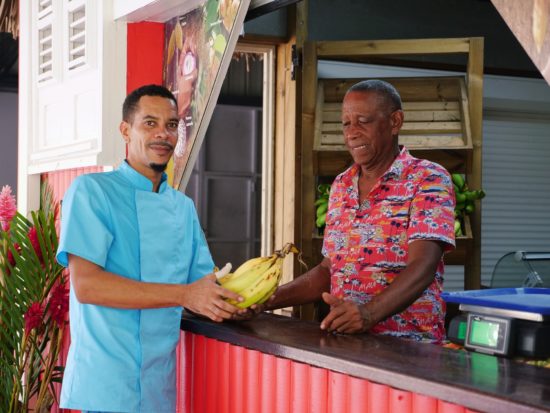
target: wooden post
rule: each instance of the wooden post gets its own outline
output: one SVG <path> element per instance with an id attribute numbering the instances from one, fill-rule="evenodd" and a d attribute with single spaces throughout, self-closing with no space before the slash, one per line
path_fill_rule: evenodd
<path id="1" fill-rule="evenodd" d="M 468 57 L 467 78 L 467 86 L 469 105 L 469 111 L 473 149 L 471 155 L 471 168 L 466 175 L 468 184 L 473 188 L 478 189 L 482 188 L 482 118 L 483 86 L 483 60 L 484 42 L 483 38 L 478 37 L 470 39 L 470 45 Z M 481 285 L 481 204 L 479 200 L 476 203 L 476 208 L 471 217 L 473 240 L 469 245 L 467 253 L 467 259 L 464 266 L 464 289 L 479 289 Z"/>

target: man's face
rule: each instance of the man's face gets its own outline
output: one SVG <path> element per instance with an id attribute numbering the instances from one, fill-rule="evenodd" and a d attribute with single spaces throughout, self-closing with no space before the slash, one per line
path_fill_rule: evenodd
<path id="1" fill-rule="evenodd" d="M 123 121 L 120 126 L 120 130 L 128 146 L 128 160 L 131 166 L 139 172 L 148 177 L 164 170 L 172 155 L 177 141 L 177 132 L 178 120 L 176 104 L 170 99 L 158 96 L 142 96 L 138 102 L 138 106 L 129 122 Z"/>
<path id="2" fill-rule="evenodd" d="M 375 92 L 362 92 L 354 91 L 348 93 L 343 100 L 342 111 L 342 124 L 345 144 L 355 163 L 368 167 L 372 167 L 391 159 L 395 156 L 395 146 L 392 136 L 397 135 L 402 125 L 403 113 L 399 110 L 393 112 L 379 95 Z"/>

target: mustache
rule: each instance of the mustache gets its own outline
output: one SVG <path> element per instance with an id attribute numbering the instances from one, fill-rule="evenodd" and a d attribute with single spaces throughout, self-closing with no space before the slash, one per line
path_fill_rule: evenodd
<path id="1" fill-rule="evenodd" d="M 171 150 L 174 150 L 175 146 L 167 142 L 163 141 L 156 141 L 148 144 L 148 146 L 154 146 L 152 145 L 158 146 L 162 146 L 167 148 Z"/>

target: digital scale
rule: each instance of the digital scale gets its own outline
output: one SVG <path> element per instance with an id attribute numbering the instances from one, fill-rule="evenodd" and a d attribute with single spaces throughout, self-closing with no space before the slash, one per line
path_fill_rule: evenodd
<path id="1" fill-rule="evenodd" d="M 463 345 L 466 349 L 488 354 L 504 356 L 520 356 L 536 358 L 550 358 L 550 288 L 494 288 L 488 289 L 443 293 L 442 297 L 446 302 L 459 304 L 459 310 L 464 313 L 454 317 L 449 324 L 447 335 L 451 342 Z"/>

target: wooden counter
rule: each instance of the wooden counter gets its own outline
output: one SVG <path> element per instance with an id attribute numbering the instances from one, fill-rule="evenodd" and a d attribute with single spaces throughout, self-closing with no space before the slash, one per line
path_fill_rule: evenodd
<path id="1" fill-rule="evenodd" d="M 464 412 L 472 411 L 504 413 L 539 412 L 550 412 L 550 370 L 523 364 L 502 358 L 444 348 L 433 344 L 419 343 L 388 337 L 367 335 L 353 336 L 329 334 L 320 330 L 318 323 L 302 321 L 285 317 L 265 314 L 251 321 L 215 323 L 190 316 L 184 316 L 181 325 L 184 334 L 198 335 L 251 350 L 349 376 L 384 385 L 407 394 L 426 396 L 438 401 L 451 404 L 460 409 L 432 410 L 439 412 L 443 411 Z M 185 365 L 192 363 L 188 353 Z M 184 347 L 192 344 L 188 336 Z M 353 408 L 349 411 L 368 411 Z M 190 372 L 182 372 L 190 379 Z M 206 354 L 205 359 L 214 357 Z"/>

